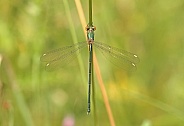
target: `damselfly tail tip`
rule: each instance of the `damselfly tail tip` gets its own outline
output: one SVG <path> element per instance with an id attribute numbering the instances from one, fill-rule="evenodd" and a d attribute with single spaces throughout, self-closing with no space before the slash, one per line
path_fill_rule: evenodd
<path id="1" fill-rule="evenodd" d="M 87 115 L 90 115 L 90 110 L 87 110 Z"/>

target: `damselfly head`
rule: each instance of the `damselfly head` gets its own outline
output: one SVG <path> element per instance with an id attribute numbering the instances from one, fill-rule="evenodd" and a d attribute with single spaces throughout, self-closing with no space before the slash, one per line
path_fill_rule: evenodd
<path id="1" fill-rule="evenodd" d="M 95 26 L 91 26 L 87 25 L 85 28 L 86 31 L 95 31 L 96 29 L 96 27 Z"/>

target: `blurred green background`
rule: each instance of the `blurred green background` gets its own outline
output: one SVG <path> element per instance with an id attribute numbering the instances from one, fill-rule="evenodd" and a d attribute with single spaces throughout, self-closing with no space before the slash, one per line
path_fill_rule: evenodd
<path id="1" fill-rule="evenodd" d="M 24 0 L 1 0 L 0 3 L 0 99 L 0 125 L 3 126 L 64 126 L 64 122 L 72 123 L 76 126 L 90 126 L 94 125 L 94 116 L 93 111 L 90 116 L 86 115 L 87 99 L 87 84 L 88 58 L 87 47 L 81 53 L 83 68 L 80 68 L 77 59 L 56 71 L 48 72 L 44 71 L 44 65 L 40 61 L 40 56 L 46 51 L 73 44 L 70 25 L 68 20 L 67 13 L 71 13 L 78 41 L 80 42 L 85 40 L 85 36 L 83 32 L 83 28 L 80 22 L 75 3 L 73 0 L 68 1 L 70 10 L 66 10 L 62 0 L 32 0 L 28 1 Z M 109 62 L 100 52 L 96 51 L 97 56 L 101 72 L 106 89 L 116 125 L 121 126 L 184 126 L 184 24 L 184 0 L 178 0 L 109 0 L 103 1 L 93 0 L 93 19 L 94 25 L 98 28 L 95 32 L 95 40 L 135 53 L 139 56 L 140 62 L 135 72 L 129 74 Z M 97 117 L 99 126 L 109 126 L 110 124 L 104 105 L 103 99 L 95 75 L 96 105 Z M 88 1 L 81 0 L 83 11 L 88 22 Z M 86 72 L 81 73 L 82 69 Z"/>

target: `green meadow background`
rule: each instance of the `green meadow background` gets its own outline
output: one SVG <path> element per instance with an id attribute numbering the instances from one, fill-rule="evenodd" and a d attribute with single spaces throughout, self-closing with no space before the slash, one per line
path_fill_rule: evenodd
<path id="1" fill-rule="evenodd" d="M 90 115 L 86 115 L 87 105 L 87 90 L 88 68 L 88 52 L 87 47 L 81 51 L 79 60 L 76 58 L 70 63 L 64 65 L 59 69 L 52 72 L 45 71 L 44 66 L 46 64 L 40 62 L 40 57 L 44 52 L 79 42 L 85 41 L 84 27 L 81 24 L 75 2 L 74 0 L 69 0 L 67 4 L 62 0 L 1 0 L 0 3 L 0 126 L 92 126 L 96 124 L 100 126 L 112 126 L 106 110 L 101 91 L 95 74 L 95 83 L 96 115 L 93 107 Z M 106 1 L 93 0 L 93 23 L 97 29 L 95 32 L 95 40 L 137 54 L 140 59 L 135 72 L 128 73 L 110 62 L 97 50 L 95 50 L 101 74 L 105 87 L 111 108 L 114 121 L 116 126 L 184 126 L 184 0 L 104 0 Z M 86 21 L 88 21 L 88 0 L 81 0 L 82 8 L 85 15 Z M 71 13 L 71 20 L 68 18 Z"/>

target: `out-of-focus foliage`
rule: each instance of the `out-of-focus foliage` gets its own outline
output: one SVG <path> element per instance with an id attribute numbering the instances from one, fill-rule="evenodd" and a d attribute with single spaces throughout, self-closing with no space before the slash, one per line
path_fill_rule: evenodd
<path id="1" fill-rule="evenodd" d="M 95 40 L 132 52 L 138 55 L 140 59 L 136 72 L 129 74 L 117 67 L 109 63 L 100 53 L 96 52 L 103 79 L 105 84 L 115 121 L 117 126 L 183 126 L 184 122 L 184 44 L 184 0 L 156 0 L 152 1 L 146 0 L 134 1 L 136 0 L 109 0 L 103 1 L 95 0 L 93 3 L 93 19 L 94 25 L 98 28 L 95 32 Z M 92 126 L 94 123 L 93 111 L 90 116 L 86 116 L 87 99 L 86 101 L 87 87 L 87 68 L 88 66 L 87 49 L 81 52 L 83 59 L 85 73 L 81 74 L 81 70 L 76 59 L 71 63 L 54 72 L 45 72 L 44 65 L 40 61 L 40 56 L 46 51 L 64 46 L 73 44 L 68 20 L 65 8 L 62 0 L 33 0 L 29 1 L 17 0 L 1 0 L 0 3 L 0 98 L 0 126 L 12 125 L 19 126 L 50 126 L 61 125 L 65 126 L 64 123 L 73 123 L 77 126 Z M 110 125 L 101 94 L 96 80 L 96 91 L 97 117 L 99 125 L 107 126 Z M 76 33 L 79 41 L 84 41 L 85 38 L 74 1 L 69 1 L 70 10 Z M 88 1 L 82 0 L 81 2 L 87 21 L 88 19 Z M 86 78 L 85 83 L 82 78 Z"/>

